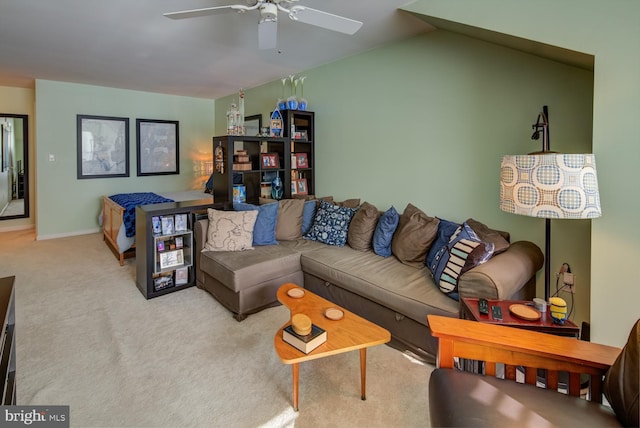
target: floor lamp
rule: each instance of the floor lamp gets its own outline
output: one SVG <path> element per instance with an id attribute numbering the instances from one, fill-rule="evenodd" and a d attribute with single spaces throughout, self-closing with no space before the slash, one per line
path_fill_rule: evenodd
<path id="1" fill-rule="evenodd" d="M 548 151 L 548 134 L 546 146 L 543 140 L 543 151 L 526 155 L 507 155 L 502 158 L 501 166 L 500 197 L 500 210 L 515 214 L 541 218 L 545 218 L 545 300 L 548 301 L 550 294 L 550 273 L 551 219 L 587 219 L 601 217 L 601 211 L 594 154 L 561 154 Z"/>

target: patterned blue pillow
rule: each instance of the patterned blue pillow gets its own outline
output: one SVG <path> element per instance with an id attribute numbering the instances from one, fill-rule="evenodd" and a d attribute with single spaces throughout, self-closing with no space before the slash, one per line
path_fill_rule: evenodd
<path id="1" fill-rule="evenodd" d="M 456 231 L 451 237 L 450 241 L 443 251 L 439 251 L 434 260 L 433 264 L 435 269 L 433 271 L 434 281 L 441 291 L 451 297 L 457 297 L 458 289 L 458 280 L 461 275 L 472 268 L 487 261 L 493 255 L 494 249 L 494 244 L 481 241 L 471 227 L 465 221 Z"/>
<path id="2" fill-rule="evenodd" d="M 253 232 L 253 246 L 270 245 L 277 245 L 275 230 L 276 229 L 277 217 L 279 204 L 277 202 L 258 206 L 246 203 L 234 203 L 233 207 L 235 211 L 249 211 L 256 210 L 258 213 Z"/>
<path id="3" fill-rule="evenodd" d="M 375 229 L 372 242 L 374 252 L 378 255 L 385 257 L 388 257 L 392 255 L 391 245 L 393 237 L 399 223 L 399 215 L 396 209 L 392 206 L 380 217 Z"/>
<path id="4" fill-rule="evenodd" d="M 357 209 L 349 208 L 332 204 L 322 200 L 318 208 L 312 225 L 308 233 L 303 236 L 306 239 L 322 242 L 328 245 L 339 246 L 341 247 L 345 245 L 347 239 L 348 227 Z"/>
<path id="5" fill-rule="evenodd" d="M 439 218 L 438 230 L 436 238 L 429 251 L 426 258 L 426 265 L 434 274 L 435 266 L 433 262 L 437 254 L 448 250 L 446 247 L 449 242 L 451 237 L 456 231 L 460 224 Z"/>
<path id="6" fill-rule="evenodd" d="M 316 200 L 309 200 L 304 203 L 302 225 L 302 233 L 303 235 L 307 234 L 311 227 L 313 223 L 314 218 L 316 211 L 317 204 Z"/>

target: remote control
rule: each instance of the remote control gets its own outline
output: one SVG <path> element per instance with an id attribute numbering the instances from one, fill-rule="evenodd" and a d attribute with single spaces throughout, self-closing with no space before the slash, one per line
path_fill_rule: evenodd
<path id="1" fill-rule="evenodd" d="M 492 316 L 494 320 L 502 320 L 502 312 L 501 307 L 497 306 L 492 306 Z"/>
<path id="2" fill-rule="evenodd" d="M 478 309 L 480 314 L 487 315 L 489 314 L 489 305 L 487 300 L 483 298 L 480 298 L 478 301 Z"/>

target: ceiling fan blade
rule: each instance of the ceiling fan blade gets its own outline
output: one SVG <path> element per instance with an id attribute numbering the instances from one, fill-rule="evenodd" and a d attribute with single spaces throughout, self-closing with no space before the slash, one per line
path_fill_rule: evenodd
<path id="1" fill-rule="evenodd" d="M 339 32 L 352 35 L 362 27 L 363 23 L 359 21 L 314 9 L 298 5 L 290 8 L 289 17 L 293 20 Z"/>
<path id="2" fill-rule="evenodd" d="M 259 46 L 259 49 L 265 50 L 270 49 L 275 49 L 277 46 L 277 19 L 262 19 L 259 23 L 258 30 L 258 34 L 259 38 L 258 42 Z"/>
<path id="3" fill-rule="evenodd" d="M 227 6 L 222 6 L 189 10 L 182 11 L 176 12 L 164 13 L 163 16 L 173 19 L 183 19 L 197 17 L 207 16 L 217 14 L 225 13 L 235 11 L 239 12 L 243 12 L 254 9 L 254 8 L 241 5 L 229 5 Z"/>

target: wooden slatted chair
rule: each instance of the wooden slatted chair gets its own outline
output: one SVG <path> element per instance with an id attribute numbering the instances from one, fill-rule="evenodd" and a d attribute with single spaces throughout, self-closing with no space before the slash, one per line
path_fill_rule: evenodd
<path id="1" fill-rule="evenodd" d="M 524 426 L 633 426 L 638 424 L 638 344 L 640 336 L 639 320 L 636 324 L 622 353 L 619 348 L 515 328 L 431 315 L 427 319 L 433 335 L 439 339 L 438 367 L 431 375 L 429 389 L 430 418 L 432 426 L 489 426 L 493 427 Z M 460 359 L 484 361 L 484 376 L 454 369 Z M 557 393 L 559 372 L 568 372 L 568 394 Z M 580 398 L 582 373 L 590 376 L 588 400 Z M 546 369 L 546 389 L 536 387 L 539 369 Z M 516 383 L 516 367 L 524 367 L 524 383 Z M 497 364 L 504 364 L 504 379 L 495 377 Z M 615 411 L 608 405 L 603 404 L 603 391 Z"/>

